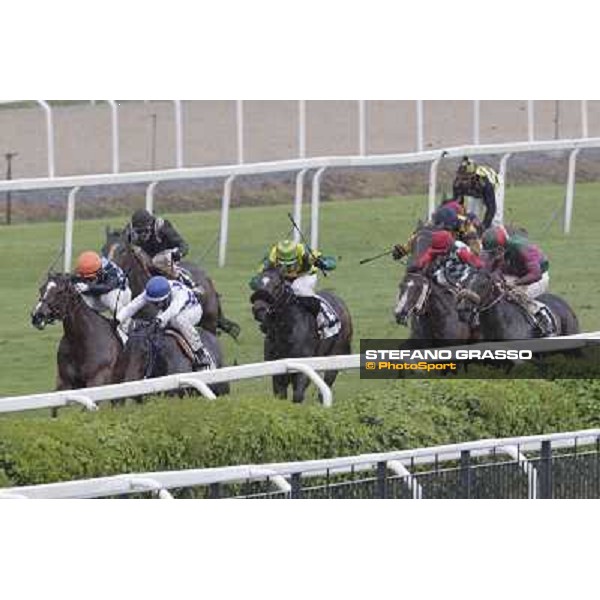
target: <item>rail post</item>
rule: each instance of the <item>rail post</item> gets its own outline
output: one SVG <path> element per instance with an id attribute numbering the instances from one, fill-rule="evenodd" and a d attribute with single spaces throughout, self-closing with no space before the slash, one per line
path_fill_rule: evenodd
<path id="1" fill-rule="evenodd" d="M 576 159 L 581 148 L 576 148 L 570 152 L 568 163 L 568 173 L 564 209 L 564 217 L 563 230 L 565 234 L 570 234 L 572 216 L 575 185 Z"/>
<path id="2" fill-rule="evenodd" d="M 417 127 L 417 152 L 423 152 L 424 137 L 423 100 L 417 100 L 416 103 Z"/>
<path id="3" fill-rule="evenodd" d="M 302 208 L 304 184 L 304 179 L 305 175 L 309 169 L 305 168 L 297 172 L 295 183 L 295 192 L 293 213 L 294 219 L 299 229 L 301 229 L 302 225 Z M 293 238 L 295 242 L 300 242 L 300 232 L 294 227 L 293 234 Z"/>
<path id="4" fill-rule="evenodd" d="M 375 497 L 378 499 L 383 499 L 387 498 L 387 465 L 385 461 L 381 461 L 377 463 L 377 481 L 375 493 Z"/>
<path id="5" fill-rule="evenodd" d="M 119 134 L 118 111 L 118 104 L 113 100 L 107 100 L 111 108 L 111 123 L 112 155 L 112 173 L 118 173 L 120 168 L 119 147 Z"/>
<path id="6" fill-rule="evenodd" d="M 589 134 L 588 125 L 588 109 L 587 100 L 581 100 L 581 113 L 582 135 L 583 138 L 587 138 Z"/>
<path id="7" fill-rule="evenodd" d="M 471 481 L 470 450 L 462 450 L 460 458 L 460 486 L 461 492 L 459 497 L 462 498 L 467 499 L 471 498 Z"/>
<path id="8" fill-rule="evenodd" d="M 218 267 L 225 267 L 227 246 L 228 238 L 229 214 L 232 185 L 236 177 L 235 175 L 230 175 L 225 181 L 223 194 L 221 216 L 218 263 Z"/>
<path id="9" fill-rule="evenodd" d="M 363 157 L 366 153 L 366 100 L 358 100 L 358 112 L 359 144 L 359 155 Z"/>
<path id="10" fill-rule="evenodd" d="M 320 183 L 321 177 L 327 167 L 320 167 L 313 176 L 312 184 L 311 207 L 311 245 L 313 249 L 318 248 L 319 238 L 319 224 L 320 202 Z"/>
<path id="11" fill-rule="evenodd" d="M 298 100 L 298 150 L 299 158 L 305 158 L 306 154 L 306 100 Z"/>
<path id="12" fill-rule="evenodd" d="M 477 146 L 480 144 L 480 100 L 474 100 L 473 103 L 473 144 Z"/>
<path id="13" fill-rule="evenodd" d="M 539 476 L 538 479 L 540 487 L 538 498 L 543 499 L 551 499 L 553 494 L 552 493 L 552 449 L 550 440 L 544 440 L 541 444 L 541 450 Z"/>
<path id="14" fill-rule="evenodd" d="M 440 155 L 432 161 L 430 166 L 429 181 L 428 203 L 427 218 L 431 217 L 435 209 L 437 179 L 438 165 L 443 155 Z"/>
<path id="15" fill-rule="evenodd" d="M 527 114 L 528 136 L 528 141 L 533 142 L 535 137 L 534 132 L 534 100 L 527 100 Z"/>
<path id="16" fill-rule="evenodd" d="M 243 104 L 243 100 L 236 100 L 236 120 L 237 142 L 237 160 L 238 164 L 244 164 L 244 125 Z"/>
<path id="17" fill-rule="evenodd" d="M 49 104 L 43 100 L 38 100 L 37 103 L 42 107 L 45 112 L 46 118 L 47 140 L 47 153 L 48 173 L 48 177 L 53 178 L 55 175 L 54 143 L 54 131 L 52 110 Z"/>
<path id="18" fill-rule="evenodd" d="M 148 212 L 153 213 L 154 209 L 154 193 L 155 189 L 159 182 L 160 181 L 153 181 L 147 186 L 145 196 L 145 207 Z"/>
<path id="19" fill-rule="evenodd" d="M 75 211 L 76 196 L 80 188 L 78 185 L 69 191 L 67 202 L 67 213 L 65 226 L 64 249 L 64 258 L 63 269 L 65 273 L 69 272 L 71 268 L 72 258 L 72 253 L 73 235 Z"/>
<path id="20" fill-rule="evenodd" d="M 176 153 L 175 162 L 176 168 L 182 168 L 184 163 L 183 154 L 183 145 L 182 122 L 182 100 L 174 100 L 175 131 Z"/>
<path id="21" fill-rule="evenodd" d="M 504 217 L 505 195 L 505 188 L 507 165 L 508 160 L 512 154 L 506 152 L 501 159 L 499 169 L 499 185 L 498 196 L 496 199 L 497 204 L 496 209 L 496 213 L 494 217 L 493 223 L 499 225 L 503 224 Z"/>

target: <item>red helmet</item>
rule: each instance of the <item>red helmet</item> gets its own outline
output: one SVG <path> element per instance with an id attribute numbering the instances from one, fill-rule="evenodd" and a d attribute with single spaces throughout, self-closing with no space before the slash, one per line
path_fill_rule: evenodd
<path id="1" fill-rule="evenodd" d="M 93 278 L 101 268 L 102 264 L 100 256 L 96 252 L 90 251 L 84 252 L 78 257 L 76 267 L 76 273 L 83 278 Z"/>
<path id="2" fill-rule="evenodd" d="M 431 245 L 431 249 L 439 253 L 446 252 L 451 248 L 455 240 L 453 236 L 449 231 L 445 230 L 437 230 L 432 233 Z"/>

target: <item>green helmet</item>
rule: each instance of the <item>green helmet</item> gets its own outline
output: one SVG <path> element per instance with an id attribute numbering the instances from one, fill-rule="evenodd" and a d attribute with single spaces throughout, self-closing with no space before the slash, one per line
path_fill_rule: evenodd
<path id="1" fill-rule="evenodd" d="M 295 242 L 290 240 L 284 240 L 277 243 L 276 250 L 276 257 L 278 262 L 287 268 L 293 267 L 297 265 L 297 255 L 296 248 L 297 246 Z"/>

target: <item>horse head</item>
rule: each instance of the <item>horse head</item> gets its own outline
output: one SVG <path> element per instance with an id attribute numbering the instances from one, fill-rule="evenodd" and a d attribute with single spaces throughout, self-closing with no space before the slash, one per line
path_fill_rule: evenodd
<path id="1" fill-rule="evenodd" d="M 493 274 L 486 270 L 479 269 L 477 270 L 472 270 L 470 274 L 462 284 L 462 288 L 457 292 L 457 309 L 462 312 L 468 310 L 483 310 L 495 301 L 496 297 L 502 292 L 503 284 L 503 279 Z"/>
<path id="2" fill-rule="evenodd" d="M 46 280 L 39 290 L 39 298 L 38 302 L 31 313 L 31 319 L 32 325 L 41 330 L 48 324 L 52 323 L 56 320 L 62 320 L 68 313 L 72 305 L 79 297 L 69 274 L 55 274 L 49 273 Z"/>
<path id="3" fill-rule="evenodd" d="M 263 324 L 268 314 L 278 307 L 286 303 L 293 297 L 293 293 L 282 272 L 279 268 L 270 267 L 264 270 L 254 278 L 251 285 L 253 292 L 250 297 L 250 301 L 252 304 L 252 312 L 255 319 Z"/>
<path id="4" fill-rule="evenodd" d="M 107 258 L 113 260 L 116 254 L 124 242 L 123 231 L 118 229 L 112 229 L 107 225 L 105 228 L 106 239 L 104 244 L 101 249 L 101 254 Z"/>
<path id="5" fill-rule="evenodd" d="M 165 339 L 164 332 L 158 325 L 155 320 L 135 319 L 132 323 L 128 336 L 128 340 L 123 352 L 120 357 L 116 367 L 115 374 L 117 381 L 125 381 L 151 377 L 158 373 Z"/>
<path id="6" fill-rule="evenodd" d="M 394 311 L 395 318 L 398 324 L 406 325 L 410 316 L 421 314 L 425 305 L 427 297 L 431 288 L 431 283 L 427 277 L 421 273 L 409 271 L 401 282 L 399 288 L 398 301 Z"/>

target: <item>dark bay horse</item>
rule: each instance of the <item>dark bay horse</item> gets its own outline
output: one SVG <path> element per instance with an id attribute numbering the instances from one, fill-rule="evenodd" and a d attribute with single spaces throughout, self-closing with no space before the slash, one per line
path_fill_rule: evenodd
<path id="1" fill-rule="evenodd" d="M 542 333 L 532 322 L 524 307 L 514 300 L 514 291 L 502 277 L 483 270 L 478 270 L 465 282 L 464 291 L 459 293 L 461 298 L 460 304 L 466 307 L 475 308 L 479 316 L 482 339 L 494 341 L 528 339 L 541 337 Z M 546 305 L 553 314 L 558 330 L 556 335 L 570 335 L 579 333 L 579 326 L 577 317 L 569 305 L 563 299 L 553 294 L 547 293 L 539 296 L 535 299 Z"/>
<path id="2" fill-rule="evenodd" d="M 40 297 L 31 314 L 31 323 L 40 330 L 57 319 L 62 321 L 64 334 L 59 344 L 57 355 L 58 372 L 56 385 L 57 390 L 64 390 L 104 385 L 112 383 L 113 371 L 122 348 L 122 344 L 112 323 L 88 306 L 74 286 L 68 274 L 51 274 L 40 289 Z"/>
<path id="3" fill-rule="evenodd" d="M 431 277 L 417 271 L 409 271 L 400 283 L 397 304 L 394 311 L 396 321 L 400 324 L 406 325 L 410 317 L 411 327 L 411 340 L 427 340 L 432 342 L 469 341 L 476 341 L 479 336 L 478 328 L 470 323 L 467 310 L 463 312 L 458 310 L 457 291 L 450 287 L 441 285 Z"/>
<path id="4" fill-rule="evenodd" d="M 330 305 L 334 309 L 341 321 L 341 328 L 338 333 L 326 339 L 320 339 L 317 329 L 317 318 L 320 308 L 318 299 L 310 297 L 297 297 L 279 269 L 270 268 L 263 271 L 250 298 L 254 318 L 261 323 L 261 330 L 265 331 L 264 350 L 264 360 L 318 356 L 326 356 L 351 353 L 352 327 L 351 316 L 344 302 L 333 293 L 325 291 L 319 293 Z M 308 376 L 300 373 L 273 376 L 273 391 L 276 396 L 286 399 L 288 386 L 293 385 L 293 402 L 302 402 L 309 382 Z M 323 376 L 327 385 L 332 386 L 337 376 L 337 371 L 328 369 Z"/>
<path id="5" fill-rule="evenodd" d="M 114 378 L 116 382 L 132 381 L 178 373 L 187 373 L 193 371 L 191 358 L 180 342 L 180 337 L 175 331 L 159 329 L 153 321 L 135 320 L 131 329 L 128 340 L 116 364 Z M 223 355 L 217 337 L 213 334 L 205 330 L 198 330 L 206 349 L 210 355 L 216 369 L 223 366 Z M 229 382 L 210 386 L 216 395 L 221 395 L 229 393 Z"/>
<path id="6" fill-rule="evenodd" d="M 441 262 L 435 263 L 424 272 L 416 267 L 416 261 L 430 246 L 432 233 L 435 229 L 431 226 L 419 224 L 414 235 L 406 273 L 399 285 L 398 299 L 394 312 L 397 323 L 406 325 L 410 318 L 411 334 L 408 345 L 423 345 L 416 340 L 425 340 L 435 344 L 453 340 L 462 341 L 475 341 L 479 338 L 478 329 L 470 321 L 468 311 L 458 311 L 457 286 L 449 277 L 445 277 L 443 285 L 434 275 L 436 268 L 443 266 Z"/>
<path id="7" fill-rule="evenodd" d="M 156 273 L 149 256 L 142 249 L 128 243 L 119 230 L 110 230 L 107 226 L 106 233 L 106 242 L 101 251 L 103 255 L 117 263 L 128 275 L 131 289 L 134 297 L 143 292 L 147 280 Z M 240 328 L 238 324 L 230 320 L 223 315 L 220 299 L 212 280 L 203 269 L 192 263 L 182 260 L 179 264 L 189 273 L 195 283 L 201 291 L 199 297 L 203 310 L 203 314 L 200 326 L 204 329 L 216 334 L 218 329 L 228 333 L 235 339 L 239 336 Z M 147 305 L 139 315 L 149 318 L 153 316 L 153 307 Z"/>

